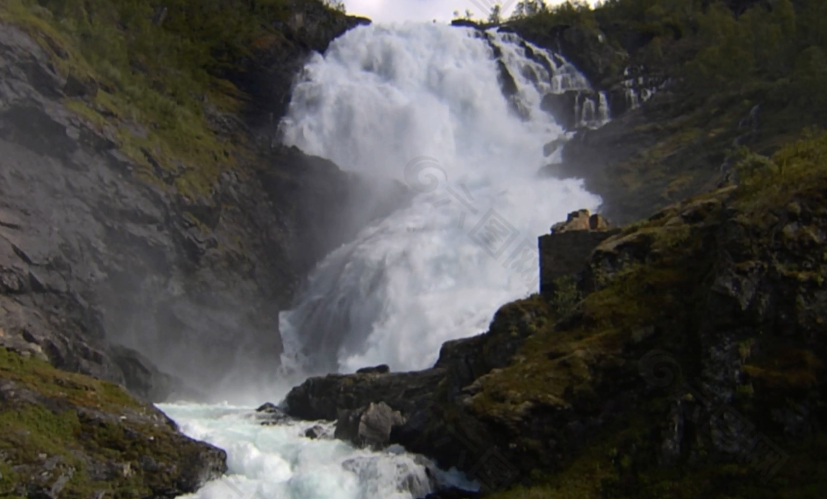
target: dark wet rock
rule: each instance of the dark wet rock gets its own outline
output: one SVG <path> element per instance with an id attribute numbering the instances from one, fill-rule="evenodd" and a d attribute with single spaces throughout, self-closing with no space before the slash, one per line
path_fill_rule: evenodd
<path id="1" fill-rule="evenodd" d="M 470 19 L 453 19 L 451 22 L 451 26 L 462 27 L 466 27 L 476 29 L 482 29 L 483 27 L 482 25 Z"/>
<path id="2" fill-rule="evenodd" d="M 320 425 L 315 425 L 307 429 L 306 429 L 304 433 L 305 437 L 312 439 L 316 439 L 321 438 L 324 434 L 324 428 Z"/>
<path id="3" fill-rule="evenodd" d="M 282 409 L 275 405 L 268 402 L 257 408 L 255 412 L 256 418 L 262 426 L 267 426 L 276 425 L 284 423 L 291 419 Z"/>
<path id="4" fill-rule="evenodd" d="M 387 374 L 391 371 L 388 365 L 382 364 L 384 365 L 377 365 L 379 366 L 361 368 L 356 371 L 357 374 Z"/>
<path id="5" fill-rule="evenodd" d="M 553 141 L 549 142 L 544 145 L 543 151 L 545 158 L 553 154 L 559 150 L 565 144 L 565 140 L 560 139 L 556 139 Z"/>
<path id="6" fill-rule="evenodd" d="M 70 74 L 67 78 L 63 90 L 67 97 L 84 97 L 93 98 L 97 95 L 98 89 L 97 83 L 93 80 L 83 80 L 74 75 Z"/>
<path id="7" fill-rule="evenodd" d="M 284 35 L 261 44 L 237 64 L 241 70 L 228 75 L 238 86 L 250 95 L 251 99 L 257 105 L 247 107 L 245 120 L 263 143 L 270 144 L 277 135 L 277 127 L 290 102 L 290 94 L 296 75 L 300 74 L 307 59 L 312 51 L 323 53 L 334 39 L 349 30 L 370 23 L 369 19 L 333 13 L 321 2 L 302 2 L 292 2 L 286 16 L 271 23 Z"/>
<path id="8" fill-rule="evenodd" d="M 256 411 L 258 413 L 277 413 L 281 412 L 279 408 L 273 403 L 267 402 L 257 408 Z"/>
<path id="9" fill-rule="evenodd" d="M 393 409 L 400 411 L 403 415 L 411 413 L 431 394 L 433 389 L 444 375 L 444 371 L 438 368 L 414 373 L 391 373 L 380 376 L 370 374 L 332 375 L 311 378 L 289 392 L 285 400 L 287 406 L 286 413 L 292 417 L 308 420 L 324 420 L 333 421 L 337 419 L 339 410 L 354 410 L 367 406 L 373 402 L 384 402 Z"/>
<path id="10" fill-rule="evenodd" d="M 372 403 L 365 407 L 351 410 L 344 409 L 339 411 L 336 424 L 335 438 L 348 441 L 360 447 L 370 447 L 376 449 L 383 448 L 389 444 L 392 429 L 404 424 L 405 420 L 399 411 L 395 411 L 383 401 L 377 404 Z"/>
<path id="11" fill-rule="evenodd" d="M 431 493 L 419 499 L 477 499 L 483 496 L 478 492 L 464 490 L 457 488 L 448 488 L 435 492 Z"/>

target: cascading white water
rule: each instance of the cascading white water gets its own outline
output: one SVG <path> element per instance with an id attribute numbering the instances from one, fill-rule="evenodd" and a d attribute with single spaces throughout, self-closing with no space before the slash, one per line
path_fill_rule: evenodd
<path id="1" fill-rule="evenodd" d="M 194 494 L 183 496 L 179 499 L 414 499 L 431 493 L 435 486 L 453 486 L 475 491 L 478 486 L 455 471 L 445 472 L 423 457 L 407 453 L 399 446 L 380 452 L 354 448 L 349 444 L 326 436 L 316 439 L 306 438 L 304 431 L 319 423 L 294 421 L 274 426 L 260 426 L 251 407 L 223 405 L 164 404 L 159 407 L 176 420 L 182 431 L 191 437 L 209 442 L 227 451 L 228 474 L 220 479 L 210 482 Z M 321 423 L 327 436 L 332 433 L 332 423 Z"/>
<path id="2" fill-rule="evenodd" d="M 483 332 L 498 306 L 537 290 L 537 237 L 575 208 L 597 208 L 601 200 L 585 190 L 579 180 L 538 179 L 536 172 L 544 163 L 541 145 L 563 135 L 563 130 L 539 106 L 544 93 L 589 88 L 586 80 L 561 58 L 524 43 L 518 37 L 433 24 L 358 27 L 332 43 L 326 54 L 314 56 L 294 90 L 293 99 L 281 129 L 285 141 L 310 153 L 331 159 L 346 170 L 403 179 L 418 193 L 411 203 L 384 220 L 362 231 L 359 236 L 327 257 L 314 272 L 292 311 L 283 313 L 280 322 L 285 344 L 283 364 L 303 373 L 337 370 L 347 372 L 366 365 L 387 363 L 394 369 L 423 369 L 434 362 L 442 342 Z M 507 99 L 503 94 L 496 52 L 516 83 L 518 94 Z"/>
<path id="3" fill-rule="evenodd" d="M 363 230 L 354 241 L 339 248 L 317 266 L 292 311 L 283 313 L 280 323 L 285 349 L 283 364 L 294 369 L 295 377 L 270 388 L 271 401 L 309 373 L 331 370 L 349 371 L 367 364 L 389 363 L 395 369 L 424 368 L 433 362 L 443 341 L 482 332 L 498 306 L 537 290 L 538 259 L 536 237 L 575 208 L 596 208 L 601 200 L 585 191 L 580 181 L 539 178 L 535 172 L 546 162 L 561 158 L 542 158 L 543 143 L 562 137 L 563 131 L 539 106 L 544 93 L 588 89 L 587 81 L 560 57 L 526 45 L 513 35 L 485 34 L 444 25 L 407 25 L 358 27 L 335 41 L 324 56 L 313 57 L 296 89 L 282 128 L 284 141 L 333 160 L 343 168 L 371 176 L 396 178 L 409 184 L 416 196 L 392 215 Z M 428 494 L 436 481 L 472 490 L 477 486 L 455 472 L 446 473 L 399 448 L 373 453 L 330 439 L 311 440 L 303 435 L 309 422 L 293 422 L 267 427 L 258 426 L 249 407 L 174 404 L 161 406 L 190 435 L 228 450 L 229 474 L 198 491 L 189 499 L 366 499 L 376 497 L 411 499 Z M 502 90 L 509 87 L 498 58 L 514 80 L 517 93 L 506 98 Z"/>

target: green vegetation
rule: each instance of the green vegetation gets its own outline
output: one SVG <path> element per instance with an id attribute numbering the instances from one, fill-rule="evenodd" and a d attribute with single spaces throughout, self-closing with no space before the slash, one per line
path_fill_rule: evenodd
<path id="1" fill-rule="evenodd" d="M 185 0 L 8 0 L 0 3 L 0 21 L 20 26 L 31 34 L 51 56 L 59 72 L 82 82 L 87 91 L 67 102 L 70 108 L 113 136 L 123 152 L 145 168 L 138 174 L 147 180 L 172 186 L 179 193 L 190 198 L 206 197 L 222 170 L 237 167 L 245 137 L 219 135 L 210 124 L 208 113 L 238 112 L 245 104 L 243 94 L 227 79 L 234 73 L 242 71 L 241 62 L 256 51 L 279 46 L 286 41 L 278 25 L 288 21 L 292 3 L 288 0 L 207 0 L 196 2 Z"/>
<path id="2" fill-rule="evenodd" d="M 743 148 L 739 152 L 740 158 L 736 166 L 741 197 L 743 201 L 769 208 L 783 206 L 805 191 L 824 192 L 827 188 L 825 172 L 827 168 L 827 132 L 814 130 L 809 130 L 799 139 L 783 147 L 771 157 L 763 156 Z"/>
<path id="3" fill-rule="evenodd" d="M 660 70 L 683 84 L 683 91 L 697 101 L 714 95 L 733 94 L 753 97 L 757 94 L 777 110 L 789 107 L 806 115 L 799 120 L 804 124 L 817 123 L 824 124 L 827 119 L 827 98 L 822 90 L 827 86 L 827 4 L 820 0 L 778 0 L 771 2 L 751 2 L 744 12 L 735 12 L 722 0 L 608 0 L 593 8 L 586 2 L 573 1 L 550 7 L 541 0 L 526 0 L 518 3 L 509 22 L 518 26 L 520 32 L 549 32 L 556 27 L 571 26 L 599 30 L 607 37 L 607 43 L 630 54 L 632 61 Z"/>
<path id="4" fill-rule="evenodd" d="M 0 347 L 0 384 L 3 392 L 0 405 L 0 497 L 30 497 L 38 491 L 61 485 L 59 496 L 72 499 L 87 499 L 101 492 L 112 497 L 133 498 L 148 497 L 159 491 L 169 490 L 178 472 L 168 466 L 176 461 L 191 458 L 195 444 L 174 433 L 163 417 L 152 407 L 143 405 L 130 397 L 121 387 L 81 375 L 60 371 L 42 361 L 24 357 Z M 160 471 L 147 474 L 145 462 L 155 463 Z"/>
<path id="5" fill-rule="evenodd" d="M 478 381 L 470 408 L 476 418 L 495 421 L 512 434 L 505 440 L 522 449 L 520 458 L 536 450 L 530 483 L 485 496 L 497 499 L 535 498 L 734 499 L 761 498 L 814 499 L 822 497 L 827 483 L 827 436 L 816 428 L 811 435 L 793 438 L 765 415 L 799 405 L 803 399 L 820 407 L 818 398 L 824 382 L 823 338 L 790 337 L 751 326 L 730 328 L 739 333 L 735 355 L 745 382 L 736 385 L 732 405 L 789 455 L 789 461 L 765 484 L 756 473 L 754 459 L 713 453 L 703 426 L 697 427 L 686 411 L 684 445 L 693 448 L 667 465 L 662 460 L 662 428 L 669 427 L 677 393 L 653 392 L 636 398 L 626 414 L 588 436 L 585 447 L 576 449 L 557 425 L 567 422 L 565 415 L 556 421 L 553 415 L 577 411 L 570 419 L 583 422 L 601 411 L 606 397 L 638 389 L 622 379 L 635 372 L 641 355 L 653 348 L 671 353 L 689 386 L 700 387 L 700 343 L 706 348 L 716 345 L 714 337 L 701 338 L 710 300 L 718 299 L 709 289 L 716 276 L 734 271 L 747 283 L 748 276 L 762 275 L 759 282 L 793 298 L 801 327 L 817 333 L 824 324 L 824 308 L 810 297 L 824 290 L 827 262 L 823 232 L 827 214 L 823 193 L 827 191 L 827 132 L 809 131 L 768 158 L 742 149 L 735 169 L 740 178 L 739 186 L 730 186 L 675 205 L 603 242 L 593 257 L 592 268 L 605 261 L 612 262 L 597 288 L 561 315 L 558 309 L 570 291 L 546 297 L 548 307 L 533 306 L 532 324 L 549 324 L 535 329 L 506 368 L 495 370 Z M 730 270 L 715 251 L 742 251 Z M 549 465 L 543 460 L 549 452 L 563 454 L 562 464 Z M 528 301 L 518 301 L 501 309 L 530 306 Z M 555 442 L 545 449 L 536 435 Z M 754 320 L 736 314 L 724 320 Z"/>

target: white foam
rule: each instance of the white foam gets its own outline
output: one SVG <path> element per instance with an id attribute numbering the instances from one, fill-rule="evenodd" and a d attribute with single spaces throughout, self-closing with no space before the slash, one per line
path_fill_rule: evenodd
<path id="1" fill-rule="evenodd" d="M 535 172 L 543 165 L 542 144 L 564 135 L 551 116 L 537 109 L 544 93 L 588 86 L 570 65 L 558 64 L 551 75 L 542 65 L 528 58 L 514 36 L 492 35 L 518 85 L 517 105 L 529 111 L 522 119 L 501 92 L 496 61 L 488 41 L 473 31 L 435 24 L 404 24 L 391 26 L 374 25 L 356 28 L 333 42 L 325 55 L 314 57 L 296 88 L 281 129 L 285 141 L 310 153 L 331 159 L 344 168 L 372 176 L 405 179 L 405 167 L 418 157 L 434 158 L 421 163 L 439 179 L 430 192 L 421 192 L 410 205 L 360 233 L 356 240 L 329 255 L 310 276 L 309 284 L 292 311 L 282 313 L 280 324 L 286 347 L 283 364 L 298 373 L 338 370 L 349 372 L 366 365 L 386 363 L 396 370 L 425 368 L 434 362 L 442 342 L 483 332 L 498 306 L 537 290 L 537 237 L 575 208 L 598 208 L 601 199 L 587 192 L 578 180 L 538 179 Z M 502 234 L 496 244 L 485 245 L 486 232 L 494 223 Z M 408 174 L 407 182 L 423 188 L 422 177 Z M 538 84 L 525 75 L 540 75 Z M 561 59 L 544 54 L 549 61 Z"/>
<path id="2" fill-rule="evenodd" d="M 212 444 L 227 451 L 228 472 L 226 476 L 207 484 L 195 493 L 181 497 L 191 499 L 372 499 L 378 497 L 398 499 L 414 499 L 430 493 L 433 485 L 426 475 L 426 466 L 442 482 L 475 491 L 477 485 L 456 472 L 441 472 L 428 460 L 405 452 L 398 446 L 381 452 L 358 449 L 344 442 L 331 439 L 308 439 L 303 431 L 317 423 L 296 421 L 274 426 L 260 426 L 252 416 L 252 408 L 225 405 L 161 404 L 160 408 L 176 421 L 185 434 Z M 323 423 L 330 431 L 331 424 Z"/>

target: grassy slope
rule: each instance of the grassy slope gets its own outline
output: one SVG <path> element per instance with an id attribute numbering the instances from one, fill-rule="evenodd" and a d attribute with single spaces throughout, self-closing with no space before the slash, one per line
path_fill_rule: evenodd
<path id="1" fill-rule="evenodd" d="M 195 443 L 179 435 L 160 412 L 131 398 L 121 387 L 80 375 L 60 371 L 41 361 L 22 357 L 5 349 L 0 349 L 0 477 L 0 497 L 20 497 L 38 490 L 47 490 L 64 481 L 59 497 L 88 499 L 103 491 L 107 497 L 145 497 L 151 495 L 163 495 L 164 490 L 176 490 L 175 482 L 194 454 L 203 451 Z"/>

